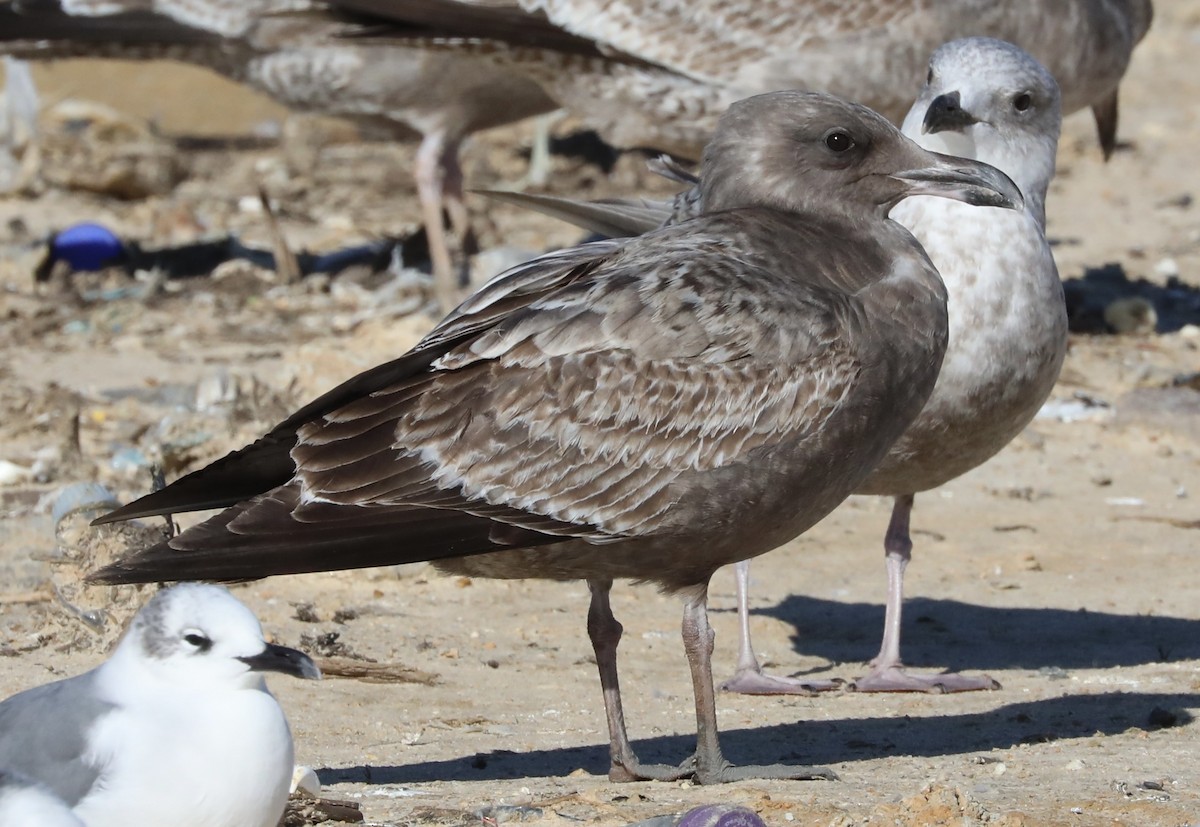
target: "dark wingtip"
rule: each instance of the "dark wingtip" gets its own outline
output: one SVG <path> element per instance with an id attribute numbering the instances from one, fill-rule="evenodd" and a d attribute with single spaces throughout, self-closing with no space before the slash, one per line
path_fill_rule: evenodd
<path id="1" fill-rule="evenodd" d="M 84 579 L 88 585 L 124 585 L 149 582 L 161 582 L 138 577 L 132 570 L 122 565 L 118 562 L 103 567 L 87 574 Z"/>
<path id="2" fill-rule="evenodd" d="M 167 501 L 166 496 L 176 494 L 172 486 L 159 490 L 93 519 L 89 525 L 96 526 L 135 519 L 157 517 L 187 512 L 201 511 L 227 507 L 232 504 L 228 496 L 210 496 L 203 499 L 196 498 L 172 497 Z M 243 494 L 247 498 L 253 494 Z"/>
<path id="3" fill-rule="evenodd" d="M 1092 110 L 1096 124 L 1098 136 L 1104 159 L 1106 163 L 1111 157 L 1117 145 L 1118 113 L 1118 93 L 1115 88 L 1108 96 L 1093 106 Z"/>
<path id="4" fill-rule="evenodd" d="M 89 585 L 121 585 L 175 582 L 186 579 L 201 579 L 189 577 L 186 573 L 172 572 L 166 562 L 153 553 L 157 547 L 128 556 L 88 573 L 83 580 Z M 177 551 L 170 554 L 177 556 Z"/>
<path id="5" fill-rule="evenodd" d="M 154 514 L 141 513 L 140 509 L 134 508 L 138 500 L 97 517 L 90 522 L 90 525 L 94 527 L 128 520 L 148 516 L 158 516 Z"/>
<path id="6" fill-rule="evenodd" d="M 91 521 L 90 526 L 97 526 L 141 518 L 157 517 L 183 511 L 202 510 L 221 507 L 226 504 L 222 501 L 215 502 L 211 505 L 206 503 L 193 504 L 189 503 L 186 507 L 178 503 L 172 503 L 166 506 L 158 504 L 157 491 L 97 517 Z"/>

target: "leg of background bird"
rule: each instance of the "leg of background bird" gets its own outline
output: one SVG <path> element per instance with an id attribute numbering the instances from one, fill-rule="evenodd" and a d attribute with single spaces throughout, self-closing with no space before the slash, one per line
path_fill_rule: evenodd
<path id="1" fill-rule="evenodd" d="M 842 684 L 842 680 L 822 681 L 813 681 L 767 675 L 763 672 L 754 652 L 750 632 L 748 597 L 750 561 L 746 560 L 735 564 L 740 635 L 738 661 L 734 676 L 721 685 L 721 690 L 744 694 L 811 694 L 836 688 Z"/>
<path id="2" fill-rule="evenodd" d="M 755 778 L 804 779 L 835 777 L 831 770 L 822 768 L 779 765 L 734 767 L 725 758 L 720 750 L 711 662 L 715 635 L 709 624 L 707 613 L 707 584 L 686 599 L 683 614 L 682 637 L 691 672 L 697 719 L 697 746 L 694 758 L 695 780 L 702 784 L 722 783 Z"/>
<path id="3" fill-rule="evenodd" d="M 617 648 L 624 629 L 612 613 L 609 598 L 612 580 L 588 580 L 591 596 L 587 624 L 588 634 L 593 646 L 600 678 L 610 738 L 610 779 L 614 781 L 659 780 L 675 780 L 691 775 L 691 770 L 665 765 L 641 765 L 636 756 L 628 739 L 621 701 L 616 658 Z"/>
<path id="4" fill-rule="evenodd" d="M 1119 119 L 1118 102 L 1118 92 L 1115 88 L 1109 96 L 1093 106 L 1092 110 L 1104 159 L 1108 161 L 1115 150 L 1117 143 L 1117 132 Z"/>
<path id="5" fill-rule="evenodd" d="M 885 561 L 888 581 L 884 633 L 880 652 L 872 662 L 873 666 L 883 669 L 901 667 L 900 646 L 904 573 L 911 560 L 912 545 L 910 531 L 911 508 L 915 499 L 911 494 L 894 498 L 893 510 L 885 536 Z"/>
<path id="6" fill-rule="evenodd" d="M 424 137 L 416 154 L 415 175 L 433 270 L 435 294 L 443 312 L 451 311 L 459 302 L 458 281 L 449 250 L 443 218 L 443 199 L 445 143 L 446 137 L 443 132 L 432 132 Z"/>
<path id="7" fill-rule="evenodd" d="M 465 181 L 460 160 L 461 138 L 446 142 L 441 163 L 443 174 L 443 198 L 453 234 L 455 249 L 452 253 L 452 257 L 459 261 L 466 261 L 468 257 L 478 252 L 478 247 L 471 224 L 465 201 Z"/>
<path id="8" fill-rule="evenodd" d="M 854 682 L 854 689 L 863 692 L 909 691 L 938 693 L 968 691 L 1001 688 L 998 683 L 986 675 L 974 677 L 949 673 L 925 676 L 911 675 L 904 670 L 900 654 L 901 626 L 904 572 L 911 559 L 910 519 L 914 498 L 912 494 L 896 497 L 891 518 L 885 538 L 885 549 L 888 578 L 888 590 L 883 641 L 879 653 L 871 663 L 872 669 L 867 675 Z"/>
<path id="9" fill-rule="evenodd" d="M 551 131 L 555 125 L 566 117 L 567 112 L 564 108 L 535 117 L 535 130 L 528 169 L 524 180 L 519 183 L 519 188 L 524 189 L 528 187 L 544 188 L 548 182 L 552 166 L 550 147 Z"/>

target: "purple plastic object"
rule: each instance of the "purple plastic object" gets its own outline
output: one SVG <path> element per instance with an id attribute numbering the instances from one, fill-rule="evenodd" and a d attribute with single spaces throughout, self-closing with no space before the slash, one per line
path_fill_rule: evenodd
<path id="1" fill-rule="evenodd" d="M 677 827 L 766 827 L 765 823 L 756 813 L 746 808 L 733 805 L 705 805 L 688 811 L 678 820 Z"/>
<path id="2" fill-rule="evenodd" d="M 102 269 L 123 257 L 125 250 L 121 241 L 113 232 L 99 224 L 89 223 L 82 223 L 70 227 L 58 233 L 50 245 L 53 259 L 66 261 L 75 271 L 94 271 Z"/>

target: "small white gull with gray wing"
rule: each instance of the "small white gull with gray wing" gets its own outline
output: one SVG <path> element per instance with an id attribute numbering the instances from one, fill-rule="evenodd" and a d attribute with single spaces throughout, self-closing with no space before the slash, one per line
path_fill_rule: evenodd
<path id="1" fill-rule="evenodd" d="M 264 672 L 280 672 L 304 679 L 321 676 L 312 659 L 297 650 L 266 643 L 256 616 L 221 586 L 187 583 L 159 592 L 141 610 L 109 660 L 85 674 L 26 690 L 0 703 L 0 766 L 35 781 L 67 804 L 88 827 L 120 827 L 124 825 L 171 825 L 175 827 L 274 827 L 283 813 L 293 769 L 293 742 L 285 716 L 263 681 Z"/>
<path id="2" fill-rule="evenodd" d="M 0 768 L 0 824 L 4 827 L 87 827 L 74 813 L 65 802 L 44 786 L 16 772 Z"/>

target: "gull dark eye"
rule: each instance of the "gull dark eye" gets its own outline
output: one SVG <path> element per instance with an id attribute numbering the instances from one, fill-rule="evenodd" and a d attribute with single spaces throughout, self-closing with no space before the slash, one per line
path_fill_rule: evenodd
<path id="1" fill-rule="evenodd" d="M 1022 112 L 1026 111 L 1032 106 L 1032 96 L 1028 93 L 1021 93 L 1013 98 L 1013 105 L 1017 112 Z"/>
<path id="2" fill-rule="evenodd" d="M 932 67 L 930 67 L 927 74 L 926 84 L 928 85 L 932 84 L 934 77 L 934 71 Z"/>
<path id="3" fill-rule="evenodd" d="M 846 131 L 840 129 L 834 129 L 825 135 L 824 139 L 824 143 L 827 148 L 836 153 L 844 153 L 856 145 L 853 139 Z"/>
<path id="4" fill-rule="evenodd" d="M 212 644 L 211 639 L 201 633 L 193 632 L 189 632 L 183 636 L 184 641 L 200 652 L 206 652 L 211 648 Z"/>

